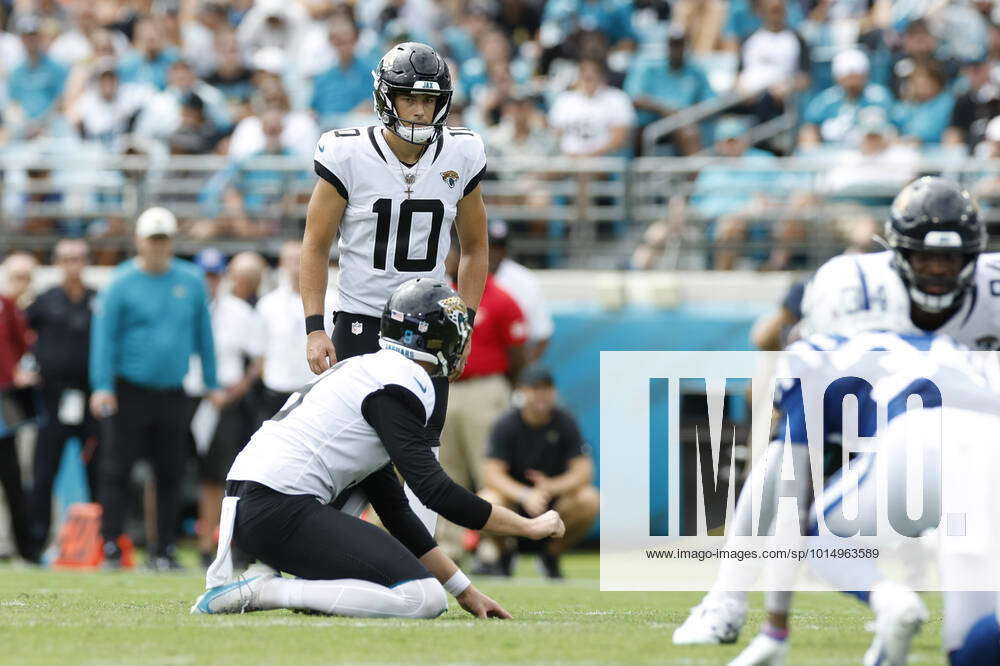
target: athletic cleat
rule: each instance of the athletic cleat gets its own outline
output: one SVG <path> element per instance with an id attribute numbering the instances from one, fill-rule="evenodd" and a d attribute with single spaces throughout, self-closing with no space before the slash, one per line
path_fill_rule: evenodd
<path id="1" fill-rule="evenodd" d="M 874 623 L 875 637 L 864 657 L 864 666 L 906 666 L 912 641 L 928 618 L 927 608 L 917 594 L 904 586 L 885 580 L 872 590 L 871 603 L 876 615 Z"/>
<path id="2" fill-rule="evenodd" d="M 235 582 L 217 586 L 205 591 L 191 608 L 191 614 L 207 614 L 240 613 L 258 610 L 257 599 L 261 587 L 268 581 L 281 576 L 273 569 L 265 565 L 258 563 L 249 567 Z"/>
<path id="3" fill-rule="evenodd" d="M 788 658 L 789 646 L 787 640 L 778 640 L 762 633 L 757 635 L 735 659 L 729 662 L 728 666 L 784 666 Z"/>
<path id="4" fill-rule="evenodd" d="M 674 645 L 725 644 L 736 642 L 746 618 L 747 610 L 745 603 L 724 595 L 715 596 L 709 595 L 697 606 L 693 608 L 685 622 L 674 631 L 673 640 Z"/>

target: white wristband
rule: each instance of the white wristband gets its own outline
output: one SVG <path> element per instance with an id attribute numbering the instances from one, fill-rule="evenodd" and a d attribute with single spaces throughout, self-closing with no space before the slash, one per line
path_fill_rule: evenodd
<path id="1" fill-rule="evenodd" d="M 470 580 L 460 569 L 443 584 L 443 586 L 447 592 L 456 597 L 462 594 L 471 584 Z"/>

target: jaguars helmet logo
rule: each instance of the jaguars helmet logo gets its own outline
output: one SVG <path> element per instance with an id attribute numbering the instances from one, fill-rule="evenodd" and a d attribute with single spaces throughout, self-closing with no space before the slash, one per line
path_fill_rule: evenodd
<path id="1" fill-rule="evenodd" d="M 458 295 L 455 295 L 444 299 L 438 302 L 444 311 L 445 315 L 456 327 L 461 337 L 465 340 L 471 332 L 471 327 L 468 320 L 468 310 L 466 305 Z"/>
<path id="2" fill-rule="evenodd" d="M 446 170 L 448 171 L 441 172 L 441 176 L 444 182 L 446 182 L 452 190 L 458 181 L 459 175 L 456 171 L 452 170 Z"/>

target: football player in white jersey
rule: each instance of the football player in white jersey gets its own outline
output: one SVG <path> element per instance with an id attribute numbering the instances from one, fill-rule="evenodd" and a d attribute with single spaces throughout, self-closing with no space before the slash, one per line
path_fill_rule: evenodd
<path id="1" fill-rule="evenodd" d="M 886 252 L 837 256 L 825 263 L 808 283 L 803 296 L 801 334 L 821 333 L 845 335 L 860 331 L 882 329 L 905 333 L 933 332 L 951 335 L 959 342 L 973 349 L 1000 349 L 1000 253 L 985 253 L 987 234 L 974 198 L 956 182 L 938 177 L 923 177 L 906 186 L 893 202 L 885 229 Z"/>
<path id="2" fill-rule="evenodd" d="M 923 452 L 924 462 L 918 473 L 936 469 L 927 463 L 944 443 L 988 452 L 1000 430 L 1000 377 L 995 359 L 962 349 L 949 336 L 870 332 L 844 337 L 817 334 L 791 344 L 783 355 L 775 376 L 799 379 L 780 383 L 775 398 L 778 429 L 761 465 L 756 466 L 746 488 L 764 486 L 762 502 L 775 506 L 776 487 L 767 486 L 766 479 L 782 478 L 783 453 L 790 453 L 796 480 L 812 478 L 806 440 L 806 412 L 816 408 L 815 389 L 825 390 L 822 394 L 824 443 L 841 441 L 844 397 L 849 394 L 856 398 L 857 437 L 878 438 L 878 454 L 862 453 L 852 462 L 852 475 L 841 480 L 838 471 L 816 497 L 827 529 L 843 528 L 843 506 L 863 506 L 862 498 L 881 497 L 873 483 L 889 488 L 889 506 L 906 506 L 906 484 L 885 482 L 885 470 L 908 470 L 899 458 L 914 458 L 915 450 Z M 875 560 L 816 560 L 812 566 L 839 589 L 859 597 L 875 610 L 875 638 L 864 659 L 864 665 L 904 666 L 912 639 L 927 619 L 928 611 L 918 596 L 904 586 L 882 578 Z M 973 625 L 993 609 L 995 594 L 946 594 L 945 644 L 949 651 L 964 645 Z M 788 657 L 787 616 L 776 623 L 771 606 L 766 627 L 729 666 L 783 665 Z M 915 482 L 927 492 L 942 486 L 941 495 L 924 496 L 923 506 L 938 506 L 963 484 L 989 483 L 989 473 L 963 479 L 956 463 L 971 454 L 967 448 L 945 455 L 943 466 L 945 483 L 940 486 L 936 478 Z M 960 580 L 976 580 L 962 573 L 973 561 L 953 556 L 941 559 L 942 576 L 957 588 Z M 754 519 L 748 492 L 742 493 L 733 522 L 735 533 L 751 533 L 749 525 Z M 948 502 L 940 513 L 926 511 L 909 525 L 905 536 L 914 538 L 937 526 L 938 518 L 947 511 Z M 761 572 L 748 565 L 741 570 L 722 573 L 728 577 L 722 588 L 742 586 Z M 845 542 L 824 532 L 813 545 L 818 548 L 844 548 Z M 812 492 L 804 487 L 796 498 L 799 510 L 807 507 Z M 986 520 L 977 523 L 980 537 L 984 523 L 999 528 L 997 511 L 992 510 Z M 781 562 L 783 584 L 791 584 L 795 577 L 787 562 Z M 949 413 L 944 426 L 927 416 L 940 413 L 946 400 Z M 862 533 L 885 536 L 888 530 L 851 525 Z M 990 553 L 980 553 L 980 574 L 992 568 L 984 564 Z M 910 396 L 919 396 L 921 407 L 916 409 L 908 404 Z M 807 533 L 817 535 L 815 512 Z M 925 443 L 914 441 L 913 432 L 925 433 Z M 880 413 L 885 414 L 888 429 L 880 430 Z M 722 614 L 706 618 L 719 624 Z M 868 516 L 868 512 L 858 509 L 858 517 Z M 716 626 L 720 632 L 732 627 Z M 896 422 L 910 420 L 905 427 Z"/>
<path id="3" fill-rule="evenodd" d="M 982 253 L 986 244 L 986 232 L 975 201 L 960 185 L 944 178 L 923 177 L 905 186 L 893 202 L 885 233 L 888 250 L 880 253 L 840 255 L 824 264 L 806 286 L 798 332 L 803 336 L 815 333 L 848 335 L 862 331 L 887 330 L 905 333 L 939 332 L 948 334 L 970 348 L 997 349 L 1000 326 L 1000 255 Z M 746 594 L 736 592 L 715 592 L 708 594 L 674 635 L 675 644 L 703 644 L 736 641 L 746 617 Z M 787 621 L 790 593 L 771 593 L 766 600 L 771 617 Z M 738 664 L 781 664 L 781 650 L 775 649 L 771 658 L 759 650 L 757 658 L 750 654 Z"/>
<path id="4" fill-rule="evenodd" d="M 229 470 L 217 556 L 207 574 L 206 589 L 191 609 L 192 613 L 230 613 L 285 608 L 343 616 L 433 618 L 448 610 L 445 590 L 453 594 L 464 609 L 478 617 L 511 617 L 498 603 L 481 593 L 443 552 L 411 509 L 396 476 L 397 469 L 423 503 L 450 520 L 469 528 L 535 539 L 562 537 L 565 525 L 554 510 L 529 520 L 480 498 L 447 478 L 432 452 L 438 438 L 427 425 L 436 400 L 432 377 L 448 375 L 460 363 L 471 334 L 466 305 L 448 284 L 431 278 L 416 278 L 397 288 L 386 304 L 380 321 L 380 351 L 340 361 L 290 398 L 283 409 L 257 431 Z M 389 532 L 356 517 L 369 501 Z M 233 577 L 233 554 L 258 561 L 237 577 Z"/>
<path id="5" fill-rule="evenodd" d="M 488 263 L 487 218 L 479 184 L 487 169 L 482 139 L 468 128 L 444 126 L 452 103 L 452 80 L 446 63 L 430 46 L 409 41 L 390 48 L 374 70 L 374 105 L 382 126 L 341 129 L 326 132 L 319 140 L 313 160 L 319 178 L 310 200 L 303 243 L 300 289 L 306 317 L 308 362 L 313 373 L 322 373 L 338 360 L 378 350 L 379 316 L 387 299 L 396 287 L 412 278 L 422 276 L 444 279 L 451 227 L 455 225 L 461 248 L 457 290 L 474 315 L 484 288 Z M 324 333 L 323 324 L 330 246 L 339 232 L 340 269 L 332 342 Z M 434 381 L 438 394 L 437 412 L 431 424 L 440 429 L 447 400 L 447 377 Z"/>
<path id="6" fill-rule="evenodd" d="M 858 454 L 850 476 L 837 472 L 828 482 L 814 513 L 823 513 L 825 525 L 837 527 L 844 516 L 843 506 L 871 507 L 856 513 L 861 522 L 840 532 L 879 535 L 878 541 L 856 542 L 855 546 L 891 546 L 906 537 L 914 538 L 942 524 L 936 535 L 936 556 L 944 598 L 943 647 L 951 666 L 993 666 L 1000 663 L 1000 627 L 998 623 L 1000 579 L 1000 495 L 995 476 L 1000 464 L 1000 396 L 995 355 L 947 349 L 954 344 L 945 336 L 925 336 L 925 343 L 911 336 L 899 336 L 930 350 L 929 359 L 900 355 L 890 361 L 900 370 L 883 383 L 896 385 L 880 396 L 889 403 L 887 428 L 878 434 L 877 452 Z M 928 614 L 918 596 L 903 586 L 883 579 L 872 559 L 860 567 L 844 567 L 842 562 L 817 560 L 813 568 L 842 591 L 870 588 L 867 600 L 876 612 L 875 637 L 863 663 L 893 666 L 907 664 L 908 644 Z M 890 527 L 887 523 L 893 511 L 878 513 L 870 497 L 891 507 L 907 507 L 907 488 L 922 487 L 922 509 L 918 516 L 903 508 L 903 519 Z M 919 377 L 904 393 L 921 395 L 921 409 L 893 409 L 891 394 L 912 377 Z M 853 542 L 822 535 L 816 543 L 817 548 L 851 546 Z M 948 521 L 945 529 L 941 516 L 962 516 L 960 529 Z M 895 334 L 864 334 L 881 349 L 890 347 L 873 339 Z M 813 515 L 809 533 L 817 534 L 818 516 Z M 876 396 L 883 388 L 876 383 L 871 393 Z"/>

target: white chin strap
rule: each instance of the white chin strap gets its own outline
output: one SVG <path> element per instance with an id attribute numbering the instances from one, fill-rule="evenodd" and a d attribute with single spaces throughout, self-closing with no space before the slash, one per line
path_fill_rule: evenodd
<path id="1" fill-rule="evenodd" d="M 396 133 L 403 139 L 416 144 L 425 144 L 431 141 L 434 137 L 437 129 L 432 125 L 421 125 L 407 126 L 401 121 L 397 121 L 396 126 Z"/>
<path id="2" fill-rule="evenodd" d="M 412 360 L 428 362 L 439 366 L 439 359 L 434 355 L 430 353 L 412 349 L 404 346 L 393 340 L 382 337 L 379 337 L 379 344 L 380 348 L 397 352 Z"/>
<path id="3" fill-rule="evenodd" d="M 921 291 L 914 286 L 909 285 L 909 294 L 912 300 L 923 310 L 930 313 L 937 313 L 942 312 L 954 306 L 962 293 L 961 289 L 938 295 L 934 295 Z"/>

